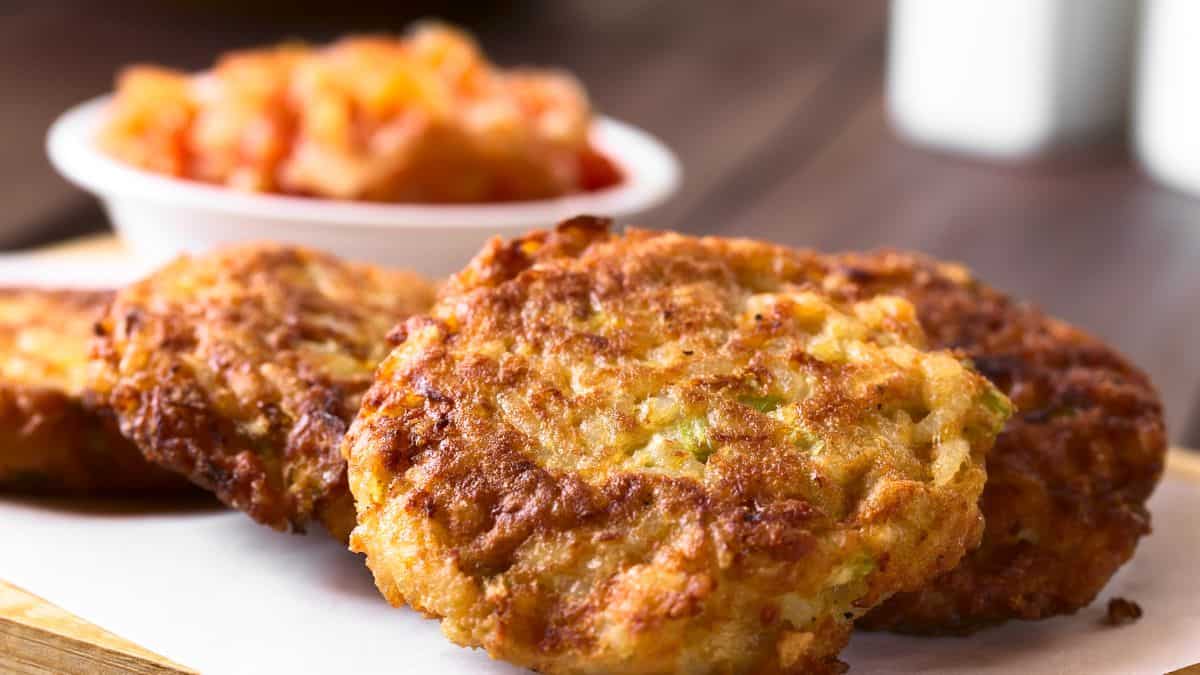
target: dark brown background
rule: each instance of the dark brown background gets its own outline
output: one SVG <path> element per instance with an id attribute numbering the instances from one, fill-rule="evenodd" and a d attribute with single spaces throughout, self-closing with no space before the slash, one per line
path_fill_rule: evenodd
<path id="1" fill-rule="evenodd" d="M 204 67 L 221 50 L 291 37 L 326 39 L 344 31 L 396 29 L 424 13 L 447 15 L 476 32 L 491 55 L 501 63 L 555 64 L 571 69 L 585 81 L 601 111 L 652 130 L 679 153 L 687 175 L 677 198 L 644 220 L 654 227 L 754 236 L 830 250 L 897 245 L 964 261 L 991 283 L 1025 297 L 1113 342 L 1151 373 L 1163 392 L 1174 439 L 1200 446 L 1200 432 L 1187 429 L 1200 371 L 1200 307 L 1200 201 L 1157 187 L 1137 172 L 1119 145 L 1035 166 L 1003 166 L 944 156 L 907 146 L 892 136 L 882 109 L 882 72 L 887 6 L 882 0 L 831 1 L 567 0 L 477 3 L 353 3 L 141 2 L 2 0 L 0 10 L 0 225 L 25 227 L 25 246 L 79 233 L 104 222 L 92 203 L 52 175 L 40 148 L 46 124 L 66 106 L 109 89 L 114 69 L 133 60 L 151 60 L 188 68 Z"/>

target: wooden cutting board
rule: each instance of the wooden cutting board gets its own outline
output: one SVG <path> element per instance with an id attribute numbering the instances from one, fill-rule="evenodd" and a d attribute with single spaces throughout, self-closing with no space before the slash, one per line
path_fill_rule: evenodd
<path id="1" fill-rule="evenodd" d="M 79 618 L 34 595 L 0 580 L 0 672 L 22 674 L 103 674 L 114 673 L 191 674 L 195 672 Z M 42 249 L 37 254 L 57 259 L 122 260 L 130 254 L 113 235 L 109 233 L 85 237 Z M 1168 471 L 1193 481 L 1200 490 L 1200 454 L 1174 449 L 1169 456 Z M 1200 675 L 1200 665 L 1188 667 L 1174 672 L 1186 675 Z"/>
<path id="2" fill-rule="evenodd" d="M 194 675 L 195 671 L 182 666 L 77 617 L 25 591 L 0 581 L 0 672 L 24 675 L 73 674 L 100 675 L 131 673 L 162 675 Z M 1176 449 L 1169 454 L 1167 469 L 1169 474 L 1194 483 L 1200 490 L 1200 454 Z M 1200 675 L 1200 663 L 1175 671 L 1172 675 Z"/>
<path id="3" fill-rule="evenodd" d="M 45 246 L 32 251 L 32 255 L 53 259 L 82 259 L 123 260 L 130 259 L 132 255 L 117 236 L 111 232 L 105 232 L 76 238 Z"/>
<path id="4" fill-rule="evenodd" d="M 68 613 L 38 597 L 0 580 L 0 672 L 22 675 L 92 674 L 103 675 L 132 673 L 154 675 L 171 675 L 194 674 L 192 670 L 183 667 Z"/>
<path id="5" fill-rule="evenodd" d="M 195 671 L 167 659 L 68 612 L 28 592 L 0 580 L 0 673 L 22 675 L 75 674 L 100 675 L 134 673 L 179 675 L 184 674 L 195 675 Z M 125 259 L 129 254 L 114 236 L 107 234 L 87 237 L 44 249 L 36 254 L 59 259 Z M 1168 456 L 1168 474 L 1193 482 L 1200 491 L 1200 453 L 1175 449 Z M 1200 675 L 1200 664 L 1174 671 L 1173 675 Z"/>

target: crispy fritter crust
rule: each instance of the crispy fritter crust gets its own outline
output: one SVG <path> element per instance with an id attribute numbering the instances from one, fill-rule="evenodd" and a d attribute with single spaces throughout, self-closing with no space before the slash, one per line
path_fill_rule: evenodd
<path id="1" fill-rule="evenodd" d="M 859 622 L 863 626 L 926 633 L 960 633 L 1009 619 L 1036 619 L 1075 611 L 1091 602 L 1117 569 L 1131 557 L 1139 538 L 1149 532 L 1150 517 L 1145 504 L 1162 473 L 1167 443 L 1161 403 L 1149 379 L 1103 343 L 975 280 L 964 268 L 915 255 L 887 252 L 830 258 L 830 279 L 851 300 L 882 294 L 897 294 L 912 301 L 933 347 L 960 349 L 986 377 L 1009 396 L 1017 408 L 987 459 L 988 479 L 981 504 L 987 524 L 981 546 L 958 567 L 919 592 L 897 595 Z"/>
<path id="2" fill-rule="evenodd" d="M 187 490 L 187 482 L 145 461 L 135 447 L 102 417 L 85 410 L 79 396 L 87 369 L 87 346 L 96 317 L 112 296 L 109 292 L 0 287 L 0 491 L 68 495 L 122 495 L 167 494 Z"/>
<path id="3" fill-rule="evenodd" d="M 611 236 L 602 220 L 578 219 L 509 243 L 494 241 L 448 286 L 430 315 L 408 320 L 396 349 L 383 363 L 344 444 L 359 521 L 350 546 L 365 554 L 383 595 L 441 619 L 443 631 L 454 641 L 547 673 L 835 672 L 854 617 L 897 590 L 911 589 L 954 565 L 979 538 L 983 455 L 1009 410 L 1002 395 L 951 355 L 927 353 L 910 303 L 887 297 L 850 305 L 834 304 L 803 277 L 810 255 L 761 243 L 635 231 Z"/>
<path id="4" fill-rule="evenodd" d="M 119 292 L 97 329 L 90 384 L 96 402 L 113 411 L 124 435 L 134 440 L 148 458 L 182 474 L 260 522 L 280 530 L 301 531 L 312 519 L 321 522 L 335 537 L 346 539 L 355 519 L 338 446 L 374 368 L 390 348 L 385 335 L 395 323 L 432 303 L 432 285 L 416 275 L 343 262 L 313 250 L 269 244 L 248 244 L 175 261 L 148 278 Z"/>

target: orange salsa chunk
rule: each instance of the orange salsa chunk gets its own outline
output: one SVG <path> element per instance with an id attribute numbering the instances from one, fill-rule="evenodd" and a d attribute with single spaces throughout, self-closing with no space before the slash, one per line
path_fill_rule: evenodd
<path id="1" fill-rule="evenodd" d="M 155 66 L 133 66 L 119 76 L 115 99 L 99 140 L 103 149 L 119 159 L 149 171 L 251 191 L 382 202 L 471 203 L 541 199 L 606 188 L 622 181 L 621 170 L 590 143 L 589 136 L 593 114 L 585 91 L 575 78 L 563 72 L 499 68 L 490 63 L 467 34 L 441 25 L 427 23 L 405 37 L 351 36 L 324 47 L 290 44 L 226 54 L 209 71 L 194 75 Z"/>

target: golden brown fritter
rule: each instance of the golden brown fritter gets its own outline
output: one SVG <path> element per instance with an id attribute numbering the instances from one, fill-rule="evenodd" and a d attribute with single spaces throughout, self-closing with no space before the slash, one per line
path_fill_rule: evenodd
<path id="1" fill-rule="evenodd" d="M 110 292 L 16 288 L 1 288 L 0 293 L 0 491 L 71 495 L 121 495 L 162 494 L 188 490 L 185 481 L 152 465 L 104 419 L 85 410 L 79 398 L 87 368 L 87 349 L 95 319 L 111 297 Z"/>
<path id="2" fill-rule="evenodd" d="M 851 300 L 892 293 L 912 301 L 933 347 L 960 349 L 986 377 L 1009 396 L 1017 408 L 987 459 L 988 479 L 981 504 L 987 524 L 981 546 L 958 567 L 919 592 L 897 595 L 863 619 L 861 625 L 915 632 L 963 632 L 1008 619 L 1036 619 L 1074 611 L 1090 603 L 1116 570 L 1132 556 L 1138 539 L 1149 532 L 1150 517 L 1145 505 L 1161 474 L 1167 445 L 1161 403 L 1149 379 L 1113 350 L 1084 333 L 976 281 L 964 268 L 909 254 L 884 252 L 829 258 L 829 280 Z"/>
<path id="3" fill-rule="evenodd" d="M 834 672 L 854 618 L 896 590 L 913 588 L 954 565 L 979 538 L 983 455 L 1008 412 L 1007 400 L 950 354 L 925 352 L 911 304 L 892 297 L 840 305 L 797 277 L 809 254 L 756 242 L 635 231 L 613 237 L 597 219 L 578 219 L 509 243 L 494 241 L 447 288 L 429 316 L 411 318 L 397 336 L 401 342 L 381 366 L 344 444 L 359 521 L 350 543 L 366 557 L 384 596 L 438 618 L 451 640 L 547 673 L 627 673 Z"/>
<path id="4" fill-rule="evenodd" d="M 114 412 L 123 433 L 136 442 L 148 458 L 181 473 L 228 504 L 277 529 L 302 531 L 307 523 L 317 519 L 336 537 L 346 539 L 355 517 L 338 446 L 376 364 L 390 349 L 385 336 L 395 323 L 431 304 L 433 291 L 429 283 L 416 275 L 343 262 L 323 253 L 283 245 L 249 244 L 176 260 L 148 278 L 121 291 L 99 324 L 89 385 L 97 401 Z"/>

